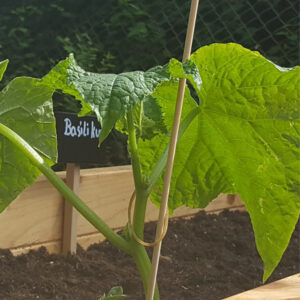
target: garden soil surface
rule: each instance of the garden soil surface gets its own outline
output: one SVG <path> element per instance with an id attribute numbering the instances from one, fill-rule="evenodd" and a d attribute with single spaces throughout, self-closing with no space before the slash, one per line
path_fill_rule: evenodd
<path id="1" fill-rule="evenodd" d="M 220 299 L 253 288 L 262 284 L 263 266 L 255 247 L 254 238 L 249 218 L 247 213 L 225 211 L 219 215 L 207 215 L 202 212 L 194 217 L 171 220 L 168 232 L 163 244 L 161 261 L 158 278 L 160 291 L 162 300 L 192 300 L 196 299 L 211 300 Z M 32 252 L 28 254 L 15 257 L 7 250 L 0 250 L 0 300 L 47 299 L 97 300 L 112 287 L 118 285 L 122 286 L 129 299 L 144 299 L 142 285 L 135 267 L 130 257 L 120 252 L 108 243 L 104 242 L 90 246 L 86 252 L 78 248 L 78 254 L 65 257 L 58 255 L 49 255 L 44 248 Z M 269 282 L 300 272 L 300 226 L 299 221 L 289 246 L 276 270 L 268 281 Z M 147 224 L 146 229 L 146 239 L 151 240 L 155 228 L 155 224 Z"/>

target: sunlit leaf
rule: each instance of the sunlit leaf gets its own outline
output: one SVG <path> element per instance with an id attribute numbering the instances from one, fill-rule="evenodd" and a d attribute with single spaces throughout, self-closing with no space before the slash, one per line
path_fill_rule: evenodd
<path id="1" fill-rule="evenodd" d="M 299 196 L 300 182 L 300 155 L 299 149 L 300 141 L 300 106 L 299 89 L 300 71 L 299 67 L 289 70 L 279 68 L 256 52 L 252 52 L 236 44 L 215 44 L 201 48 L 191 56 L 191 61 L 197 65 L 202 80 L 201 89 L 197 91 L 200 101 L 199 112 L 178 143 L 170 194 L 169 206 L 171 210 L 183 205 L 194 207 L 204 207 L 220 193 L 239 193 L 250 214 L 256 238 L 257 248 L 264 262 L 265 268 L 264 279 L 268 278 L 280 260 L 283 253 L 286 248 L 299 216 L 300 206 Z M 156 92 L 156 97 L 161 105 L 167 127 L 170 128 L 176 99 L 174 91 L 166 85 Z M 162 152 L 161 145 L 167 144 L 168 136 L 153 139 L 148 151 L 144 146 L 141 160 L 145 171 L 157 161 Z M 162 177 L 152 195 L 155 201 L 159 201 L 162 187 Z M 183 112 L 183 119 L 187 114 L 189 109 Z M 185 106 L 191 106 L 190 102 L 186 101 Z"/>
<path id="2" fill-rule="evenodd" d="M 52 96 L 54 90 L 42 84 L 40 80 L 27 77 L 18 77 L 11 82 L 0 92 L 0 122 L 14 131 L 29 143 L 41 156 L 50 166 L 56 162 L 57 148 L 55 122 L 52 106 Z M 30 162 L 26 156 L 7 139 L 0 135 L 0 212 L 4 210 L 17 196 L 22 190 L 33 183 L 40 174 L 40 171 Z"/>

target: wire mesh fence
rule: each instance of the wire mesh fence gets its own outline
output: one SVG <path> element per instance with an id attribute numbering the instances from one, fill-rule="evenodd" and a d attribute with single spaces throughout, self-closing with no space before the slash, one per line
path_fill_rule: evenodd
<path id="1" fill-rule="evenodd" d="M 11 62 L 7 74 L 6 78 L 22 75 L 42 76 L 59 60 L 65 57 L 71 52 L 75 53 L 75 57 L 83 67 L 92 71 L 103 72 L 117 72 L 136 69 L 146 69 L 158 64 L 164 64 L 172 57 L 180 58 L 182 54 L 189 9 L 190 1 L 176 0 L 161 1 L 133 0 L 89 0 L 54 0 L 50 1 L 28 0 L 18 1 L 2 0 L 0 14 L 0 59 L 9 58 Z M 200 0 L 199 9 L 193 49 L 215 42 L 236 42 L 253 50 L 257 50 L 269 59 L 282 66 L 292 66 L 299 63 L 299 0 Z"/>
<path id="2" fill-rule="evenodd" d="M 182 0 L 153 1 L 143 0 L 53 0 L 49 1 L 31 0 L 1 0 L 0 9 L 0 60 L 8 58 L 10 62 L 0 88 L 15 76 L 27 75 L 40 77 L 47 73 L 57 62 L 73 52 L 79 64 L 87 70 L 101 72 L 119 72 L 140 69 L 144 70 L 159 64 L 166 64 L 171 57 L 180 59 L 183 51 L 190 1 Z M 269 59 L 282 66 L 292 66 L 299 63 L 299 33 L 298 0 L 200 0 L 193 49 L 215 42 L 235 42 L 253 50 L 258 50 Z M 104 143 L 105 160 L 100 166 L 129 164 L 129 159 L 126 149 L 126 138 L 115 130 Z M 75 102 L 60 94 L 54 94 L 55 109 L 76 112 L 79 108 Z M 64 168 L 58 164 L 57 169 Z"/>

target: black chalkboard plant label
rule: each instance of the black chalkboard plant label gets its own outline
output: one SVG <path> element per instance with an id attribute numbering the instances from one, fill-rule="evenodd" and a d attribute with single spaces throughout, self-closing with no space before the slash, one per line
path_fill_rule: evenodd
<path id="1" fill-rule="evenodd" d="M 58 162 L 75 163 L 98 163 L 102 162 L 101 158 L 102 150 L 98 146 L 98 141 L 101 130 L 101 127 L 96 117 L 90 116 L 78 117 L 76 113 L 55 112 L 58 148 Z"/>

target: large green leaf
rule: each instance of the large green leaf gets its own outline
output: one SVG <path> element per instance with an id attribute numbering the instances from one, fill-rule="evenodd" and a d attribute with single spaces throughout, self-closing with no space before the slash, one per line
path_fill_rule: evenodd
<path id="1" fill-rule="evenodd" d="M 267 279 L 278 263 L 285 249 L 299 217 L 300 205 L 299 197 L 300 143 L 300 130 L 299 117 L 300 113 L 299 82 L 300 77 L 299 68 L 289 70 L 279 68 L 256 52 L 252 52 L 236 44 L 215 44 L 201 48 L 190 58 L 198 67 L 202 81 L 201 89 L 197 91 L 200 100 L 199 113 L 181 138 L 178 144 L 170 192 L 169 204 L 171 211 L 182 204 L 194 207 L 204 207 L 220 193 L 239 193 L 249 212 L 255 233 L 257 248 L 264 262 L 265 268 L 264 279 Z M 169 137 L 161 135 L 154 138 L 148 151 L 140 142 L 142 161 L 144 172 L 157 161 L 162 152 L 161 147 Z M 170 127 L 176 97 L 166 85 L 156 92 L 157 100 L 161 103 L 167 126 Z M 155 201 L 159 201 L 162 179 L 160 179 L 153 195 Z M 188 114 L 184 110 L 183 118 Z M 190 102 L 184 105 L 191 106 Z"/>
<path id="2" fill-rule="evenodd" d="M 150 103 L 148 98 L 153 92 L 158 84 L 169 79 L 169 75 L 165 72 L 165 67 L 156 67 L 145 72 L 139 71 L 129 72 L 118 74 L 100 74 L 87 72 L 78 66 L 72 55 L 67 59 L 59 63 L 43 80 L 48 84 L 52 84 L 56 89 L 60 89 L 64 92 L 75 96 L 82 103 L 83 107 L 80 114 L 82 116 L 88 113 L 94 112 L 102 126 L 102 128 L 99 139 L 100 144 L 107 136 L 116 123 L 137 105 L 143 101 L 148 99 L 147 103 Z"/>
<path id="3" fill-rule="evenodd" d="M 41 84 L 41 80 L 27 77 L 19 77 L 10 82 L 0 93 L 0 122 L 14 131 L 30 144 L 50 166 L 56 161 L 56 138 L 55 121 L 52 108 L 52 97 L 53 89 Z M 28 160 L 26 156 L 7 139 L 0 135 L 0 212 L 14 200 L 22 190 L 33 183 L 40 174 L 40 171 Z"/>

